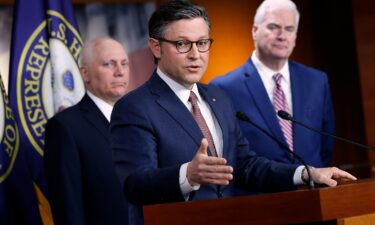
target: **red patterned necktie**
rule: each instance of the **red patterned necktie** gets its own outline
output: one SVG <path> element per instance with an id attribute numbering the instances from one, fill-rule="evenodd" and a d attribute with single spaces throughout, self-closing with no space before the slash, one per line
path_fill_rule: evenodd
<path id="1" fill-rule="evenodd" d="M 205 138 L 207 139 L 208 143 L 209 146 L 208 146 L 212 156 L 213 156 L 217 157 L 217 153 L 216 150 L 211 133 L 203 116 L 198 105 L 197 101 L 197 97 L 193 91 L 190 92 L 189 101 L 192 106 L 192 114 Z"/>
<path id="2" fill-rule="evenodd" d="M 273 94 L 273 102 L 276 113 L 280 110 L 284 111 L 289 112 L 289 108 L 287 102 L 286 103 L 286 98 L 281 86 L 281 82 L 282 74 L 278 73 L 273 76 L 276 85 L 275 86 Z M 293 152 L 293 134 L 292 125 L 291 121 L 288 121 L 278 117 L 278 119 L 281 129 L 288 144 L 291 151 L 292 150 Z"/>

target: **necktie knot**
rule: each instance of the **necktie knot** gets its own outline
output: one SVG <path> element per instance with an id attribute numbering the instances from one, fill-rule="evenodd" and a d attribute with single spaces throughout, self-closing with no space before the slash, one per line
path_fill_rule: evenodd
<path id="1" fill-rule="evenodd" d="M 276 84 L 276 85 L 280 85 L 281 83 L 282 74 L 280 73 L 278 73 L 274 75 L 273 78 Z"/>
<path id="2" fill-rule="evenodd" d="M 196 105 L 197 103 L 197 98 L 196 94 L 192 91 L 190 91 L 190 95 L 188 100 L 192 105 Z"/>

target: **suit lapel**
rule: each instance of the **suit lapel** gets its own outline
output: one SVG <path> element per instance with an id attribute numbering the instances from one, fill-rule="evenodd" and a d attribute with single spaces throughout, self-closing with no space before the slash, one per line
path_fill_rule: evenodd
<path id="1" fill-rule="evenodd" d="M 305 87 L 304 83 L 303 76 L 301 76 L 297 73 L 296 68 L 293 64 L 289 63 L 290 77 L 291 87 L 293 107 L 293 117 L 297 118 L 299 120 L 303 120 L 303 106 L 305 105 L 303 101 L 307 99 L 305 95 L 306 92 L 304 91 Z M 293 139 L 295 140 L 299 140 L 300 136 L 305 134 L 299 133 L 301 132 L 296 132 L 296 128 L 293 123 Z M 294 141 L 295 148 L 293 149 L 298 150 L 297 141 Z"/>
<path id="2" fill-rule="evenodd" d="M 224 112 L 222 107 L 218 104 L 220 100 L 210 91 L 210 87 L 207 87 L 207 88 L 200 84 L 198 84 L 198 89 L 201 96 L 209 105 L 217 120 L 219 124 L 222 131 L 223 139 L 223 157 L 226 158 L 227 151 L 224 150 L 228 149 L 228 121 L 225 120 Z"/>
<path id="3" fill-rule="evenodd" d="M 261 116 L 267 125 L 272 134 L 278 138 L 276 139 L 283 141 L 286 145 L 286 142 L 280 127 L 277 116 L 274 109 L 272 102 L 270 100 L 266 90 L 258 72 L 250 59 L 249 59 L 245 66 L 245 68 L 247 79 L 244 80 L 246 84 L 250 95 L 254 99 L 255 105 Z M 244 98 L 247 99 L 249 98 Z"/>
<path id="4" fill-rule="evenodd" d="M 155 73 L 150 80 L 150 85 L 151 93 L 158 96 L 156 101 L 161 107 L 165 109 L 168 113 L 176 122 L 180 124 L 183 129 L 191 136 L 195 143 L 199 146 L 203 135 L 190 112 L 177 96 L 161 78 Z"/>
<path id="5" fill-rule="evenodd" d="M 80 103 L 80 109 L 83 113 L 85 119 L 96 129 L 109 141 L 110 141 L 109 134 L 109 123 L 105 117 L 99 109 L 87 94 L 86 94 Z"/>

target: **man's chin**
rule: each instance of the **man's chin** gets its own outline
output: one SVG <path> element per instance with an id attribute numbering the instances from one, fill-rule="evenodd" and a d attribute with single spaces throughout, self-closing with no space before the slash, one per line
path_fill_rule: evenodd
<path id="1" fill-rule="evenodd" d="M 117 89 L 112 92 L 112 96 L 117 97 L 122 97 L 126 92 L 126 88 L 119 88 Z"/>
<path id="2" fill-rule="evenodd" d="M 273 54 L 272 57 L 272 59 L 277 60 L 286 60 L 290 57 L 289 56 L 288 54 Z"/>
<path id="3" fill-rule="evenodd" d="M 272 53 L 273 58 L 281 60 L 286 59 L 288 59 L 291 53 L 290 52 L 282 51 L 276 51 Z"/>
<path id="4" fill-rule="evenodd" d="M 188 78 L 191 78 L 187 80 L 187 84 L 188 83 L 192 85 L 195 83 L 198 83 L 201 79 L 202 75 L 194 75 L 194 78 L 193 76 Z"/>

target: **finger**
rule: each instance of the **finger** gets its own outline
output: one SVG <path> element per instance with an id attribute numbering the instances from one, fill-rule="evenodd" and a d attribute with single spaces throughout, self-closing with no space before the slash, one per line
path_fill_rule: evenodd
<path id="1" fill-rule="evenodd" d="M 227 164 L 227 160 L 225 158 L 211 157 L 209 156 L 203 159 L 203 163 L 207 164 L 208 165 L 225 165 Z"/>
<path id="2" fill-rule="evenodd" d="M 211 173 L 230 173 L 230 175 L 233 171 L 233 168 L 231 166 L 223 165 L 219 165 L 215 164 L 217 165 L 201 165 L 200 169 L 203 171 L 205 171 Z"/>
<path id="3" fill-rule="evenodd" d="M 345 172 L 341 174 L 340 175 L 341 180 L 342 179 L 351 180 L 357 180 L 357 178 L 350 174 L 346 172 Z"/>
<path id="4" fill-rule="evenodd" d="M 205 179 L 201 182 L 204 184 L 222 185 L 223 186 L 229 185 L 230 181 L 231 180 L 225 179 Z"/>
<path id="5" fill-rule="evenodd" d="M 311 170 L 314 182 L 322 184 L 325 184 L 332 187 L 337 185 L 337 181 L 331 178 L 333 178 L 334 171 L 330 168 L 323 168 L 321 169 L 315 169 Z"/>
<path id="6" fill-rule="evenodd" d="M 339 169 L 335 167 L 331 169 L 333 169 L 333 177 L 334 179 L 351 180 L 357 180 L 357 178 L 349 173 L 345 171 Z"/>
<path id="7" fill-rule="evenodd" d="M 322 176 L 321 179 L 321 183 L 323 183 L 331 187 L 337 186 L 337 181 L 333 179 L 330 179 L 332 178 L 326 176 Z"/>
<path id="8" fill-rule="evenodd" d="M 206 174 L 202 174 L 202 178 L 204 179 L 217 180 L 227 180 L 229 181 L 233 179 L 233 175 L 229 173 L 204 173 Z"/>
<path id="9" fill-rule="evenodd" d="M 202 154 L 207 155 L 208 142 L 204 137 L 201 141 L 201 143 L 197 153 L 198 153 Z"/>

